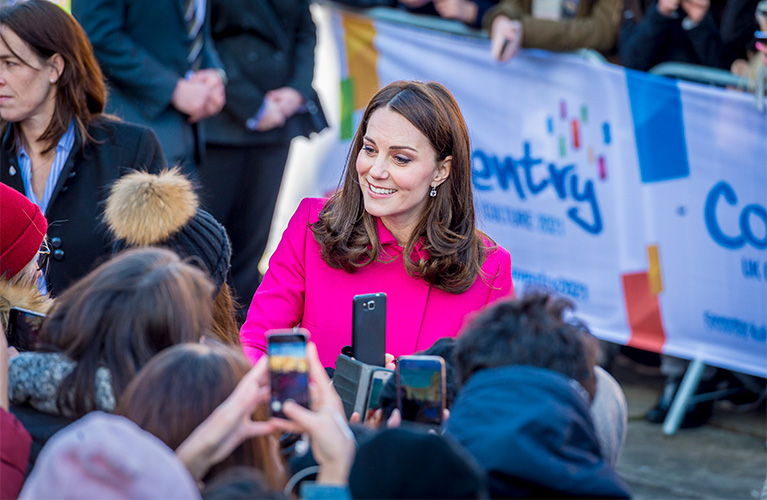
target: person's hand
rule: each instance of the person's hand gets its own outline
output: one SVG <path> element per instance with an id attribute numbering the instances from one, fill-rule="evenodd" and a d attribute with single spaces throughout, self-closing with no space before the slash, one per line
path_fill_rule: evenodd
<path id="1" fill-rule="evenodd" d="M 320 466 L 317 482 L 327 484 L 346 484 L 355 453 L 356 447 L 354 437 L 344 418 L 343 404 L 321 364 L 314 344 L 308 341 L 306 350 L 310 381 L 311 403 L 311 411 L 291 401 L 284 402 L 282 411 L 290 420 L 278 419 L 271 419 L 275 426 L 288 432 L 304 432 L 309 434 L 313 456 Z"/>
<path id="2" fill-rule="evenodd" d="M 194 123 L 200 120 L 206 114 L 206 106 L 210 98 L 211 90 L 208 85 L 200 81 L 195 81 L 179 79 L 172 95 L 171 100 L 171 104 L 179 111 L 189 116 L 189 122 Z"/>
<path id="3" fill-rule="evenodd" d="M 494 18 L 491 28 L 491 53 L 496 60 L 503 62 L 507 61 L 517 54 L 522 44 L 523 32 L 523 24 L 519 21 L 510 19 L 502 15 Z"/>
<path id="4" fill-rule="evenodd" d="M 281 87 L 267 92 L 266 97 L 276 104 L 285 119 L 289 118 L 295 114 L 305 103 L 304 97 L 296 90 L 290 87 Z"/>
<path id="5" fill-rule="evenodd" d="M 267 96 L 264 100 L 265 111 L 257 125 L 256 130 L 263 132 L 285 125 L 286 118 L 277 104 Z"/>
<path id="6" fill-rule="evenodd" d="M 680 5 L 680 0 L 658 0 L 657 4 L 657 8 L 660 14 L 666 17 L 671 17 L 678 9 Z"/>
<path id="7" fill-rule="evenodd" d="M 470 0 L 434 0 L 434 6 L 440 17 L 447 19 L 451 19 L 460 21 L 468 25 L 472 25 L 476 22 L 478 13 L 478 8 L 476 3 Z"/>
<path id="8" fill-rule="evenodd" d="M 708 12 L 710 7 L 710 0 L 681 0 L 681 5 L 686 14 L 691 20 L 697 24 L 700 23 Z"/>
<path id="9" fill-rule="evenodd" d="M 221 75 L 216 69 L 209 68 L 194 72 L 190 78 L 191 82 L 202 82 L 209 88 L 210 94 L 204 110 L 204 116 L 201 116 L 199 119 L 211 117 L 219 113 L 223 108 L 225 104 L 225 87 Z"/>
<path id="10" fill-rule="evenodd" d="M 399 0 L 399 3 L 409 8 L 413 8 L 413 9 L 422 7 L 429 3 L 432 0 Z"/>
<path id="11" fill-rule="evenodd" d="M 396 368 L 396 361 L 395 357 L 391 354 L 389 353 L 385 353 L 385 363 L 384 368 L 391 370 L 395 370 Z"/>
<path id="12" fill-rule="evenodd" d="M 196 480 L 200 480 L 210 468 L 231 454 L 241 443 L 251 438 L 270 434 L 277 429 L 272 422 L 259 422 L 252 419 L 256 406 L 269 400 L 268 373 L 268 360 L 265 356 L 243 377 L 229 397 L 214 410 L 181 444 L 176 450 L 176 454 L 186 466 Z"/>

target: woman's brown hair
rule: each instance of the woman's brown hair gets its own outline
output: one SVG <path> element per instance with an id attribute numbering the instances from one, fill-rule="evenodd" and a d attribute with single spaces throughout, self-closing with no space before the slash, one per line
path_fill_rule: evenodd
<path id="1" fill-rule="evenodd" d="M 380 245 L 375 217 L 365 211 L 356 164 L 371 115 L 379 108 L 387 108 L 403 116 L 428 139 L 437 154 L 436 163 L 452 156 L 450 175 L 438 188 L 436 197 L 428 197 L 427 208 L 404 247 L 403 257 L 406 270 L 410 275 L 420 277 L 437 288 L 455 294 L 465 292 L 473 284 L 480 272 L 485 255 L 484 235 L 476 229 L 471 178 L 471 152 L 468 131 L 460 110 L 452 95 L 443 85 L 433 82 L 428 83 L 396 81 L 381 89 L 370 101 L 355 135 L 347 160 L 342 188 L 324 205 L 312 230 L 322 249 L 322 257 L 329 266 L 352 272 L 379 259 Z M 413 262 L 414 248 L 421 239 L 430 258 Z"/>
<path id="2" fill-rule="evenodd" d="M 168 349 L 151 360 L 131 383 L 118 403 L 116 413 L 126 417 L 156 436 L 174 450 L 228 397 L 252 366 L 240 349 L 221 344 L 185 344 Z M 246 440 L 228 457 L 210 470 L 203 480 L 207 482 L 231 466 L 245 465 L 264 471 L 272 488 L 281 490 L 285 486 L 284 465 L 280 463 L 276 451 L 277 443 L 269 435 Z M 261 421 L 268 420 L 267 408 L 262 405 L 257 408 L 254 418 Z"/>
<path id="3" fill-rule="evenodd" d="M 57 298 L 54 306 L 41 327 L 40 340 L 46 349 L 60 352 L 76 363 L 74 369 L 60 385 L 57 398 L 59 409 L 80 416 L 96 408 L 96 373 L 99 367 L 106 367 L 110 371 L 113 394 L 117 400 L 138 371 L 157 353 L 175 344 L 198 341 L 210 329 L 213 285 L 204 272 L 182 261 L 170 249 L 144 248 L 125 251 L 101 265 L 67 289 Z"/>
<path id="4" fill-rule="evenodd" d="M 52 119 L 39 139 L 48 143 L 44 152 L 52 150 L 66 131 L 73 119 L 82 139 L 82 144 L 91 139 L 87 132 L 87 127 L 93 119 L 104 112 L 107 95 L 103 74 L 95 57 L 92 46 L 85 32 L 73 16 L 48 0 L 27 0 L 0 8 L 0 27 L 12 30 L 38 56 L 39 62 L 44 62 L 56 54 L 60 55 L 64 63 L 63 71 L 57 82 L 56 106 Z M 9 125 L 8 121 L 0 121 L 0 137 L 4 135 Z M 25 64 L 35 69 L 33 62 L 22 60 L 17 53 L 13 53 Z M 8 46 L 6 38 L 0 28 L 0 39 Z"/>

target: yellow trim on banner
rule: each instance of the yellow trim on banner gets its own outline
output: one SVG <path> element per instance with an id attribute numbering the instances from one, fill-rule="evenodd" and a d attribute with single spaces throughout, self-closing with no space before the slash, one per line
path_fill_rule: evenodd
<path id="1" fill-rule="evenodd" d="M 354 110 L 365 109 L 369 100 L 379 89 L 379 83 L 377 71 L 378 52 L 374 45 L 375 29 L 372 20 L 366 18 L 343 14 L 342 20 L 345 36 L 348 76 L 353 81 L 354 97 Z"/>
<path id="2" fill-rule="evenodd" d="M 650 284 L 650 290 L 652 294 L 657 295 L 663 291 L 662 275 L 659 254 L 659 250 L 657 245 L 651 245 L 647 247 L 649 267 L 648 272 L 648 277 Z"/>

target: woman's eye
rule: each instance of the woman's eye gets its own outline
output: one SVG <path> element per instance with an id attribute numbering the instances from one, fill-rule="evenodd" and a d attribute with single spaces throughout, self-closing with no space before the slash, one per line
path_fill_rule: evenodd
<path id="1" fill-rule="evenodd" d="M 410 158 L 399 155 L 395 155 L 394 158 L 396 162 L 403 165 L 408 163 L 411 161 Z"/>
<path id="2" fill-rule="evenodd" d="M 362 148 L 362 151 L 369 155 L 374 153 L 374 149 L 373 147 L 368 145 L 364 145 Z"/>

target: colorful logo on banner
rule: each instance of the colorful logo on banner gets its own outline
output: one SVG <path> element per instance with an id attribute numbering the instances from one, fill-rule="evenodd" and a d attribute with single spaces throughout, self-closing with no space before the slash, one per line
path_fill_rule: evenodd
<path id="1" fill-rule="evenodd" d="M 594 182 L 590 174 L 600 182 L 605 182 L 608 174 L 605 156 L 600 152 L 611 144 L 610 123 L 601 123 L 599 137 L 595 142 L 586 141 L 585 126 L 589 123 L 588 108 L 584 103 L 574 114 L 568 114 L 568 104 L 564 99 L 559 102 L 557 112 L 547 116 L 545 125 L 547 136 L 554 141 L 546 151 L 558 151 L 558 158 L 545 158 L 533 153 L 531 142 L 525 141 L 522 146 L 523 154 L 518 157 L 507 156 L 501 159 L 478 148 L 473 154 L 472 182 L 478 191 L 487 191 L 499 188 L 504 191 L 513 190 L 521 201 L 552 190 L 560 201 L 569 203 L 565 213 L 568 219 L 583 231 L 595 235 L 603 232 L 603 223 Z M 505 217 L 511 225 L 532 230 L 536 228 L 545 233 L 563 236 L 565 231 L 560 218 L 553 216 L 546 216 L 510 207 L 497 207 L 483 202 L 478 208 L 487 219 L 504 222 Z M 585 148 L 588 167 L 578 169 Z M 547 171 L 541 179 L 541 167 Z M 508 208 L 511 213 L 504 213 L 504 208 Z"/>
<path id="2" fill-rule="evenodd" d="M 348 140 L 353 137 L 355 125 L 353 117 L 355 110 L 364 109 L 370 99 L 380 88 L 377 65 L 378 61 L 378 52 L 373 43 L 376 34 L 374 25 L 371 19 L 349 15 L 343 15 L 342 20 L 348 72 L 347 77 L 341 80 L 341 111 L 340 136 L 341 140 Z"/>

